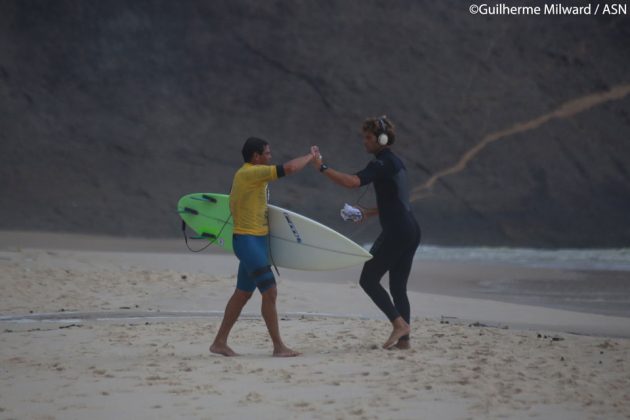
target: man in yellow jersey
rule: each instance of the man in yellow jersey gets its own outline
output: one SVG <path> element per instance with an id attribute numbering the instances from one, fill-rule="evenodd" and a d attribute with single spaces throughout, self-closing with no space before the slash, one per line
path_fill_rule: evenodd
<path id="1" fill-rule="evenodd" d="M 280 336 L 276 306 L 277 290 L 275 279 L 269 263 L 268 252 L 268 242 L 267 195 L 268 183 L 301 170 L 314 159 L 314 149 L 308 154 L 294 159 L 282 165 L 271 165 L 271 150 L 267 141 L 250 136 L 243 146 L 242 153 L 245 164 L 235 173 L 230 196 L 230 205 L 234 226 L 233 249 L 240 262 L 236 289 L 226 306 L 224 317 L 218 332 L 210 348 L 211 352 L 227 356 L 238 356 L 227 344 L 229 334 L 243 308 L 253 294 L 257 287 L 263 297 L 261 311 L 274 346 L 273 357 L 292 357 L 301 354 L 285 346 Z"/>

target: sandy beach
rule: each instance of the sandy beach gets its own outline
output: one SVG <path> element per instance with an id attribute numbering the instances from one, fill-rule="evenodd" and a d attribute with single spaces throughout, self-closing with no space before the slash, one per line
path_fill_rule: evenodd
<path id="1" fill-rule="evenodd" d="M 630 419 L 630 320 L 624 317 L 578 312 L 462 296 L 412 291 L 412 350 L 382 350 L 380 346 L 388 336 L 389 324 L 357 285 L 356 268 L 326 273 L 305 273 L 283 269 L 278 279 L 282 337 L 303 356 L 284 360 L 271 357 L 271 344 L 259 314 L 260 296 L 255 294 L 233 332 L 231 346 L 242 355 L 231 359 L 209 353 L 207 348 L 220 322 L 224 306 L 234 287 L 235 257 L 224 253 L 189 254 L 173 251 L 184 246 L 177 241 L 150 241 L 43 234 L 0 233 L 0 419 L 220 418 L 331 418 L 456 419 L 483 418 Z M 424 262 L 415 266 L 413 277 L 428 272 L 452 276 L 475 268 Z"/>

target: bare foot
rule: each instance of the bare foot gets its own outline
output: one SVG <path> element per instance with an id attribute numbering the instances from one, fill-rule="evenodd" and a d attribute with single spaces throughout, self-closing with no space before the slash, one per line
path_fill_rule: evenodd
<path id="1" fill-rule="evenodd" d="M 409 334 L 411 330 L 409 325 L 406 323 L 394 326 L 393 330 L 389 338 L 382 347 L 385 349 L 389 349 L 393 347 L 399 340 L 402 337 Z"/>
<path id="2" fill-rule="evenodd" d="M 404 350 L 407 350 L 411 348 L 410 344 L 410 340 L 408 340 L 400 339 L 395 346 L 396 348 Z"/>
<path id="3" fill-rule="evenodd" d="M 237 356 L 239 355 L 231 349 L 227 344 L 222 345 L 222 344 L 213 343 L 209 348 L 210 352 L 223 355 L 228 357 L 232 357 Z"/>
<path id="4" fill-rule="evenodd" d="M 294 357 L 302 355 L 300 354 L 302 353 L 292 350 L 285 346 L 273 350 L 273 356 L 276 357 Z"/>

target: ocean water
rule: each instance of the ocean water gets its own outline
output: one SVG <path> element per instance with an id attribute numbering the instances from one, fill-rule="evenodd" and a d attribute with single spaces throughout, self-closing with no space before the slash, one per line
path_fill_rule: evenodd
<path id="1" fill-rule="evenodd" d="M 429 261 L 444 261 L 448 269 L 448 263 L 469 263 L 488 266 L 482 270 L 460 271 L 447 271 L 437 280 L 421 272 L 409 281 L 409 288 L 414 291 L 495 300 L 499 301 L 606 315 L 630 317 L 630 248 L 610 249 L 547 249 L 480 247 L 450 247 L 421 245 L 416 255 L 416 262 Z M 529 270 L 492 269 L 493 264 L 500 266 L 524 267 Z"/>
<path id="2" fill-rule="evenodd" d="M 630 248 L 608 249 L 542 249 L 520 248 L 484 247 L 447 247 L 427 245 L 421 245 L 416 255 L 416 260 L 432 260 L 445 261 L 505 263 L 529 267 L 582 270 L 630 271 Z"/>

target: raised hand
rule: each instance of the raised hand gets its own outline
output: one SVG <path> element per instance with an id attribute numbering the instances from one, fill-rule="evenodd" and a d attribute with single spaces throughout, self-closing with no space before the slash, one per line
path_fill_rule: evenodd
<path id="1" fill-rule="evenodd" d="M 315 145 L 311 147 L 311 154 L 313 155 L 313 159 L 312 163 L 315 168 L 319 169 L 319 168 L 322 163 L 322 156 L 321 154 L 318 146 Z"/>

